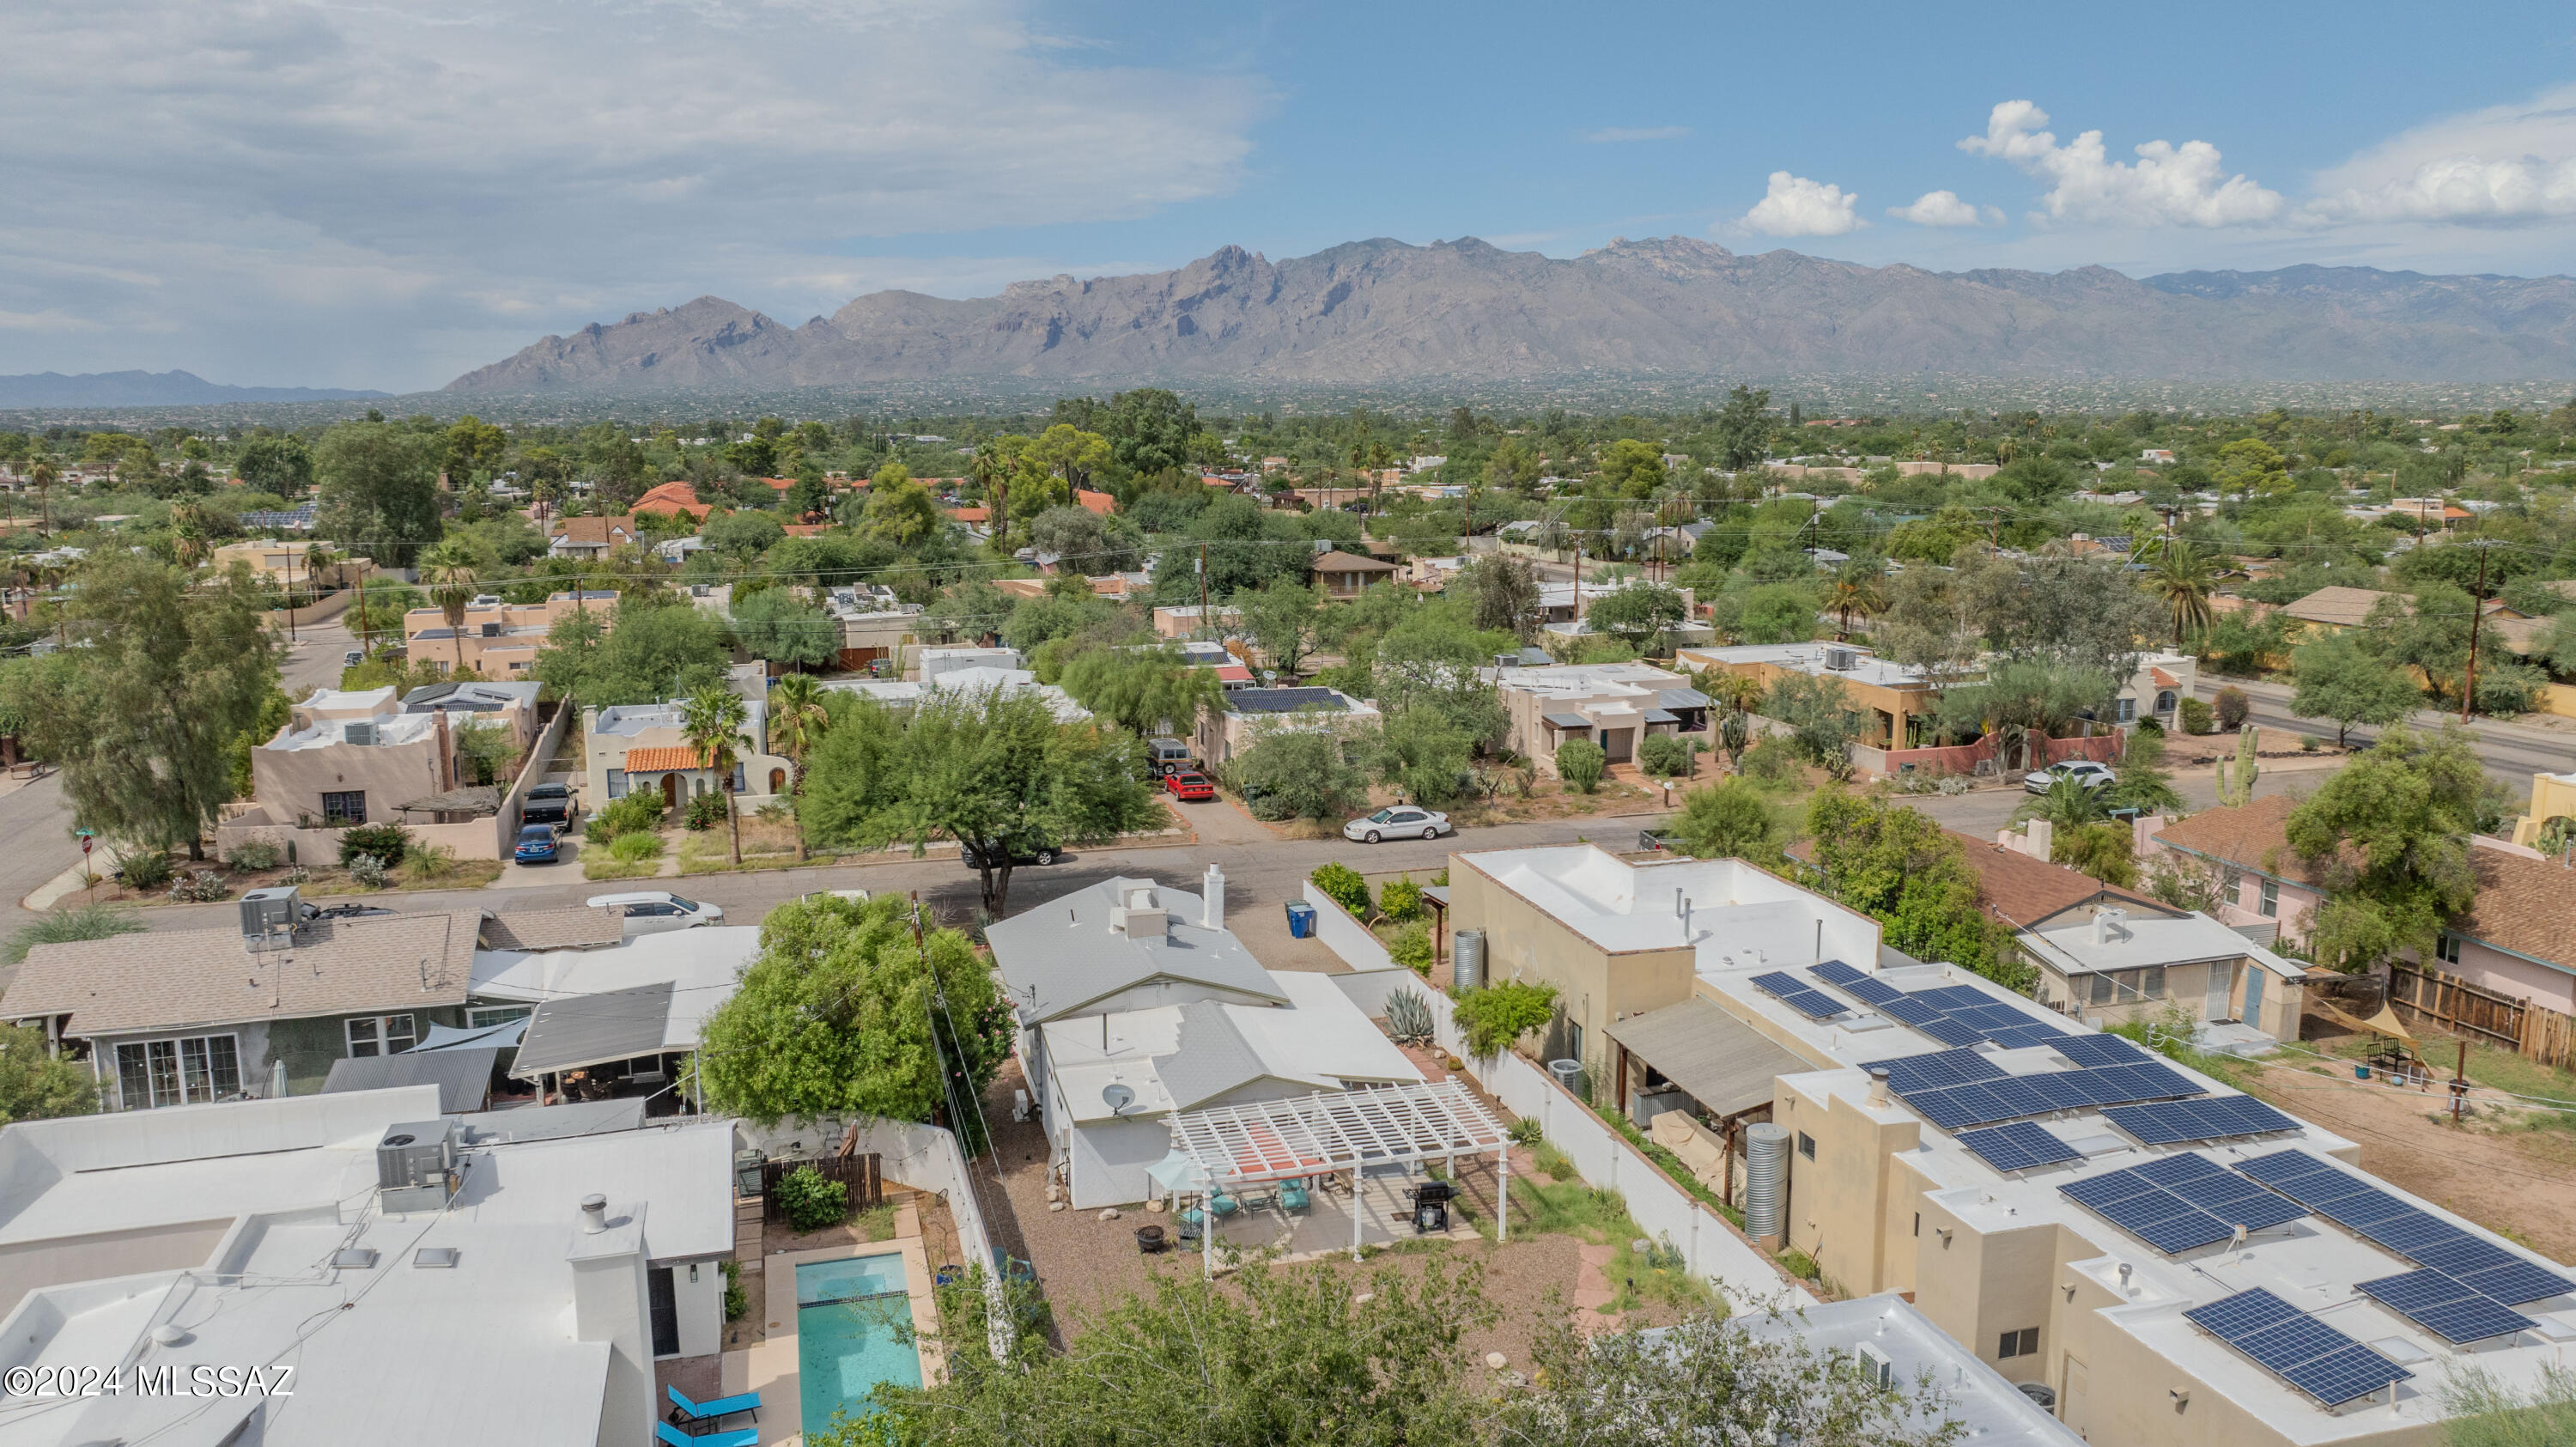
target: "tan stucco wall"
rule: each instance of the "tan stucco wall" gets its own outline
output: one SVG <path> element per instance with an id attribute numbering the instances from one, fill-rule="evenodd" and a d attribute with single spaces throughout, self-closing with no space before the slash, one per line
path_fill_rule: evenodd
<path id="1" fill-rule="evenodd" d="M 263 746 L 252 750 L 254 795 L 273 821 L 292 824 L 307 813 L 318 822 L 322 815 L 321 793 L 362 790 L 366 793 L 367 821 L 373 823 L 397 820 L 399 805 L 440 792 L 438 740 L 435 732 L 413 743 L 377 746 L 334 744 L 308 749 L 276 750 Z"/>
<path id="2" fill-rule="evenodd" d="M 1681 948 L 1610 954 L 1453 854 L 1451 858 L 1451 928 L 1485 930 L 1488 980 L 1519 980 L 1556 986 L 1564 1018 L 1583 1028 L 1583 1057 L 1598 1079 L 1612 1056 L 1604 1028 L 1620 1017 L 1680 1002 L 1693 994 L 1695 951 Z"/>
<path id="3" fill-rule="evenodd" d="M 1846 1101 L 1782 1089 L 1774 1100 L 1773 1122 L 1791 1130 L 1788 1242 L 1814 1259 L 1827 1282 L 1848 1295 L 1898 1289 L 1896 1259 L 1905 1252 L 1893 1230 L 1900 1219 L 1909 1244 L 1914 1200 L 1920 1192 L 1920 1177 L 1898 1165 L 1897 1153 L 1913 1150 L 1920 1140 L 1921 1124 L 1911 1118 L 1881 1123 Z M 1806 1156 L 1801 1135 L 1815 1140 L 1814 1158 Z"/>
<path id="4" fill-rule="evenodd" d="M 51 1286 L 199 1266 L 208 1260 L 234 1222 L 226 1219 L 155 1226 L 93 1235 L 17 1243 L 0 1248 L 0 1317 L 15 1309 L 28 1292 Z"/>

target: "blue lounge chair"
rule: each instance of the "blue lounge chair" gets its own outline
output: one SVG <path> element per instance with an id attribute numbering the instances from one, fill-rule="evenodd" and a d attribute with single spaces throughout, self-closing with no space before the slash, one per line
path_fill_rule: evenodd
<path id="1" fill-rule="evenodd" d="M 664 1447 L 755 1447 L 759 1434 L 753 1429 L 725 1431 L 693 1436 L 681 1433 L 669 1421 L 656 1422 L 655 1440 Z"/>
<path id="2" fill-rule="evenodd" d="M 1278 1192 L 1278 1203 L 1284 1212 L 1296 1212 L 1308 1210 L 1310 1204 L 1309 1187 L 1304 1177 L 1283 1182 Z"/>
<path id="3" fill-rule="evenodd" d="M 727 1416 L 749 1413 L 756 1422 L 761 1399 L 757 1392 L 739 1394 L 699 1403 L 691 1400 L 675 1386 L 666 1387 L 667 1396 L 676 1410 L 672 1420 L 687 1425 L 714 1425 Z"/>

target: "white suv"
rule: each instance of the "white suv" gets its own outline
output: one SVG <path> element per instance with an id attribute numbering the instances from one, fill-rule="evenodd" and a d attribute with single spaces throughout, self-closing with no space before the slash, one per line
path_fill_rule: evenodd
<path id="1" fill-rule="evenodd" d="M 629 938 L 644 934 L 723 924 L 725 915 L 720 906 L 693 901 L 662 890 L 597 895 L 585 901 L 588 907 L 602 909 L 623 918 L 623 934 Z"/>
<path id="2" fill-rule="evenodd" d="M 2025 791 L 2034 794 L 2044 794 L 2060 778 L 2072 779 L 2087 791 L 2097 791 L 2116 782 L 2116 772 L 2102 763 L 2085 760 L 2069 760 L 2057 763 L 2046 769 L 2026 774 L 2024 782 Z"/>

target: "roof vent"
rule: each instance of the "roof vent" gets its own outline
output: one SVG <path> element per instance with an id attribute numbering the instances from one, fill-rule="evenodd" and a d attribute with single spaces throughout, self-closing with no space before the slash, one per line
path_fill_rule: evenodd
<path id="1" fill-rule="evenodd" d="M 373 1247 L 352 1247 L 339 1250 L 334 1253 L 331 1262 L 332 1267 L 339 1269 L 370 1270 L 374 1268 L 380 1255 Z"/>
<path id="2" fill-rule="evenodd" d="M 606 1212 L 607 1202 L 605 1195 L 594 1193 L 583 1198 L 580 1203 L 584 1233 L 589 1234 L 601 1234 L 607 1230 Z"/>
<path id="3" fill-rule="evenodd" d="M 458 1265 L 460 1253 L 458 1248 L 449 1246 L 424 1247 L 415 1253 L 414 1264 L 417 1269 L 453 1269 Z"/>
<path id="4" fill-rule="evenodd" d="M 190 1334 L 183 1328 L 174 1323 L 165 1322 L 154 1327 L 149 1335 L 156 1344 L 166 1347 L 172 1347 L 184 1344 L 191 1339 Z"/>

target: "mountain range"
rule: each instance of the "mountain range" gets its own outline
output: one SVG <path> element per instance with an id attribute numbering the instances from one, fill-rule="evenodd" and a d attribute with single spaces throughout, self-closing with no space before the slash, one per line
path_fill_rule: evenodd
<path id="1" fill-rule="evenodd" d="M 163 373 L 129 370 L 109 373 L 66 375 L 53 372 L 0 376 L 0 409 L 61 406 L 132 407 L 351 400 L 389 396 L 384 392 L 286 387 L 249 387 L 212 383 L 182 369 Z"/>
<path id="2" fill-rule="evenodd" d="M 2292 381 L 2492 382 L 2576 377 L 2576 278 L 2434 275 L 2306 265 L 2268 272 L 2187 272 L 2136 279 L 2097 265 L 2061 272 L 1868 267 L 1780 250 L 1745 256 L 1694 238 L 1619 240 L 1569 260 L 1504 250 L 1473 238 L 1418 246 L 1377 238 L 1277 262 L 1232 245 L 1171 272 L 1081 280 L 1069 275 L 1011 284 L 998 296 L 954 301 L 902 290 L 871 293 L 795 327 L 714 296 L 553 337 L 448 384 L 457 393 L 635 393 L 682 389 L 762 390 L 991 377 L 1072 384 L 1224 382 L 1291 386 L 1646 377 L 1763 378 L 1812 373 L 2155 378 L 2207 382 Z"/>

